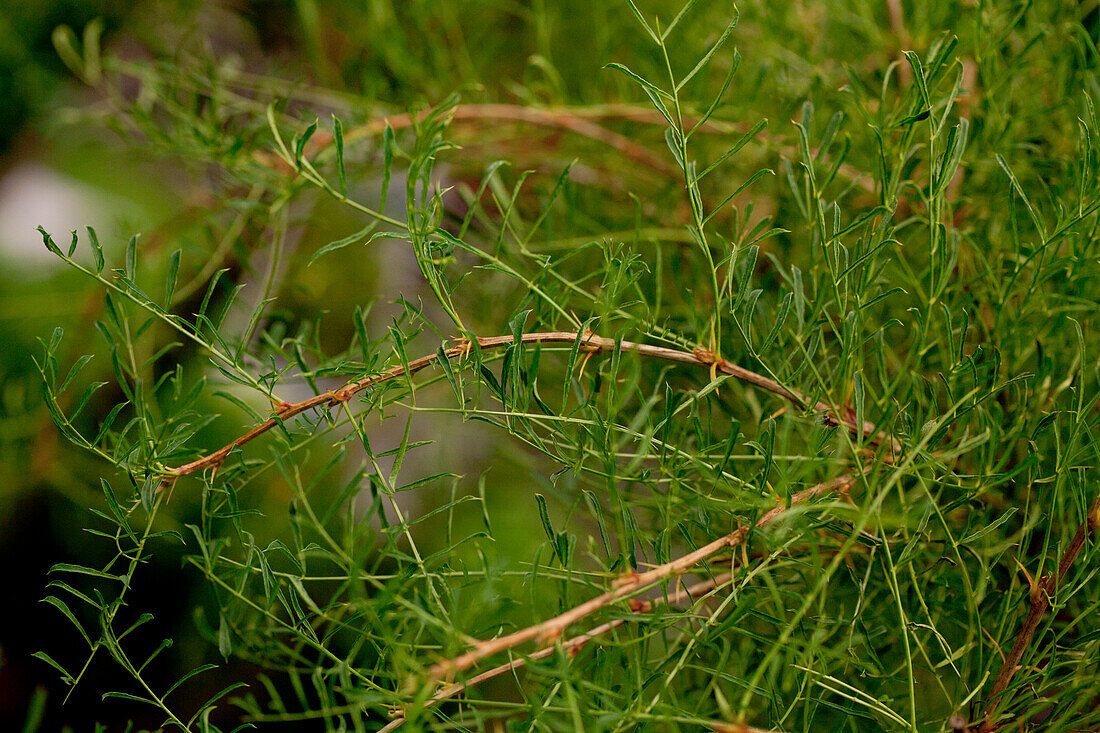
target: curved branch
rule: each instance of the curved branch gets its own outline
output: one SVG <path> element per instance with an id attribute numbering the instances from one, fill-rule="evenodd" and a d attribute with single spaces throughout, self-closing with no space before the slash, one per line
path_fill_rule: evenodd
<path id="1" fill-rule="evenodd" d="M 527 656 L 517 658 L 481 673 L 462 682 L 449 684 L 439 690 L 422 705 L 423 709 L 431 708 L 469 688 L 508 672 L 524 667 L 528 662 L 546 657 L 556 652 L 559 647 L 574 657 L 589 642 L 597 637 L 625 624 L 628 619 L 621 617 L 597 626 L 581 634 L 560 642 L 546 646 Z M 669 605 L 688 598 L 696 598 L 725 583 L 732 577 L 728 572 L 698 583 L 686 589 L 678 589 L 665 600 L 663 605 Z M 403 725 L 407 717 L 406 709 L 398 709 L 394 714 L 394 720 L 379 730 L 379 733 L 386 733 Z M 651 601 L 640 601 L 630 607 L 632 611 L 639 614 L 651 612 L 655 604 Z"/>
<path id="2" fill-rule="evenodd" d="M 772 379 L 715 356 L 704 348 L 689 352 L 665 347 L 600 337 L 589 333 L 582 336 L 576 332 L 538 332 L 523 334 L 520 338 L 521 343 L 576 343 L 580 338 L 580 349 L 593 353 L 613 351 L 617 347 L 624 352 L 632 352 L 643 356 L 710 368 L 775 394 L 802 408 L 819 412 L 827 424 L 843 427 L 875 444 L 886 442 L 894 456 L 903 448 L 898 440 L 879 431 L 873 423 L 866 421 L 860 427 L 850 416 L 842 414 L 823 402 L 811 403 L 801 393 L 783 386 Z M 294 403 L 281 403 L 274 416 L 261 423 L 220 449 L 181 466 L 165 470 L 161 490 L 167 488 L 176 478 L 220 465 L 233 450 L 248 443 L 274 428 L 282 421 L 318 407 L 339 405 L 363 390 L 406 374 L 410 376 L 437 362 L 440 356 L 437 352 L 347 383 L 343 387 Z M 515 343 L 512 335 L 478 338 L 479 349 L 486 350 L 506 347 Z M 448 359 L 469 354 L 470 343 L 462 342 L 442 352 Z"/>
<path id="3" fill-rule="evenodd" d="M 574 607 L 550 619 L 504 636 L 483 642 L 470 651 L 457 657 L 436 664 L 428 671 L 431 677 L 439 679 L 467 669 L 485 658 L 532 640 L 540 639 L 551 640 L 559 638 L 568 626 L 604 607 L 675 575 L 681 574 L 721 551 L 745 543 L 750 532 L 751 527 L 740 527 L 732 532 L 677 559 L 642 573 L 631 574 L 622 579 L 613 589 Z M 755 528 L 762 528 L 798 505 L 820 495 L 846 491 L 855 482 L 851 476 L 845 475 L 817 485 L 792 495 L 789 505 L 783 500 L 756 522 Z"/>

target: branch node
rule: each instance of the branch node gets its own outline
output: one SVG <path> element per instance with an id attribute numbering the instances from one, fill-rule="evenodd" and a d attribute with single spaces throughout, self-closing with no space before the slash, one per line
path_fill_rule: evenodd
<path id="1" fill-rule="evenodd" d="M 717 364 L 719 360 L 715 353 L 708 349 L 701 347 L 696 347 L 693 351 L 693 355 L 703 364 L 712 366 Z"/>
<path id="2" fill-rule="evenodd" d="M 616 579 L 612 583 L 612 588 L 617 589 L 637 584 L 639 580 L 639 574 L 635 572 L 630 572 Z"/>
<path id="3" fill-rule="evenodd" d="M 537 637 L 537 643 L 540 645 L 547 645 L 556 642 L 561 638 L 563 630 L 561 626 L 557 624 L 552 624 L 546 626 Z"/>

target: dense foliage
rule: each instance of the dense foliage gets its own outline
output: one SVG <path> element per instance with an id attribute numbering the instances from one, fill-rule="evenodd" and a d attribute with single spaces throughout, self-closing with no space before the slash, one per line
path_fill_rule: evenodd
<path id="1" fill-rule="evenodd" d="M 109 558 L 54 566 L 46 601 L 82 635 L 77 649 L 43 643 L 41 655 L 70 685 L 95 685 L 85 672 L 107 659 L 129 678 L 107 696 L 151 705 L 169 729 L 208 730 L 308 721 L 327 730 L 395 728 L 446 730 L 809 730 L 1094 729 L 1100 724 L 1100 554 L 1096 553 L 1100 256 L 1096 48 L 1075 3 L 850 3 L 688 7 L 456 4 L 298 4 L 295 22 L 311 55 L 311 77 L 255 68 L 192 31 L 145 58 L 99 51 L 100 26 L 54 34 L 61 57 L 96 95 L 76 119 L 107 125 L 187 180 L 192 212 L 128 243 L 43 231 L 45 245 L 96 288 L 84 329 L 56 330 L 37 355 L 47 408 L 100 490 L 84 525 Z M 158 621 L 133 599 L 154 556 L 178 558 L 205 590 L 187 601 L 217 663 L 195 663 L 165 680 Z"/>

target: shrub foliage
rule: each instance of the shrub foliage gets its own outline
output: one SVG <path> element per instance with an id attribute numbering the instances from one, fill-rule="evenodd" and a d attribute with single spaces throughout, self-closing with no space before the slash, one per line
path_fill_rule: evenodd
<path id="1" fill-rule="evenodd" d="M 106 657 L 130 676 L 131 686 L 105 693 L 158 708 L 168 728 L 199 730 L 309 721 L 326 729 L 539 730 L 990 730 L 1040 724 L 1050 731 L 1100 726 L 1097 352 L 1100 198 L 1095 44 L 1072 3 L 889 5 L 891 14 L 852 1 L 818 13 L 799 4 L 725 17 L 728 7 L 640 8 L 628 1 L 599 17 L 594 9 L 531 9 L 536 54 L 518 64 L 492 41 L 507 30 L 505 9 L 465 18 L 420 4 L 368 21 L 335 4 L 325 22 L 372 40 L 358 68 L 351 53 L 325 68 L 344 82 L 290 84 L 188 46 L 148 63 L 98 53 L 98 28 L 55 34 L 60 53 L 110 111 L 87 110 L 206 189 L 200 219 L 116 246 L 86 232 L 42 233 L 46 247 L 99 288 L 94 333 L 47 337 L 38 361 L 47 406 L 63 436 L 95 457 L 102 497 L 86 527 L 114 556 L 103 565 L 56 565 L 45 600 L 81 631 L 84 649 L 45 648 L 39 655 L 73 685 L 85 685 L 90 661 Z M 220 660 L 192 668 L 167 687 L 149 677 L 167 646 L 131 595 L 155 553 L 177 554 L 207 590 L 193 605 L 199 629 L 240 679 L 201 703 L 190 693 Z M 404 59 L 413 22 L 428 22 L 433 41 Z M 592 45 L 546 40 L 557 21 Z M 387 69 L 389 81 L 347 82 L 364 69 Z"/>

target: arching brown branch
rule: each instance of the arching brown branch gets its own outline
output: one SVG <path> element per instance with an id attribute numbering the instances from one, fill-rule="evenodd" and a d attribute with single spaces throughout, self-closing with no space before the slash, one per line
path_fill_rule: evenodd
<path id="1" fill-rule="evenodd" d="M 668 123 L 657 110 L 626 104 L 611 104 L 588 107 L 555 107 L 541 108 L 499 103 L 482 104 L 459 104 L 451 110 L 451 119 L 467 121 L 508 121 L 566 130 L 607 145 L 634 162 L 664 175 L 677 175 L 679 170 L 641 144 L 627 136 L 608 129 L 593 120 L 614 119 L 664 127 Z M 408 128 L 427 117 L 431 109 L 418 112 L 379 116 L 347 131 L 343 138 L 348 142 L 381 134 L 388 124 L 394 130 Z M 744 125 L 711 118 L 697 129 L 701 132 L 719 134 L 743 134 L 748 128 Z M 842 163 L 837 171 L 847 179 L 855 182 L 866 191 L 873 192 L 873 186 L 866 174 L 848 163 Z M 310 139 L 305 150 L 307 157 L 311 157 L 332 144 L 334 140 L 332 133 L 318 129 Z M 292 166 L 277 155 L 264 151 L 259 151 L 255 154 L 260 163 L 289 175 L 295 172 Z M 800 153 L 798 147 L 787 142 L 782 138 L 765 138 L 775 149 L 788 158 L 797 157 Z M 684 125 L 692 128 L 698 121 L 697 117 L 685 114 Z"/>
<path id="2" fill-rule="evenodd" d="M 626 136 L 608 129 L 593 121 L 592 117 L 616 117 L 647 123 L 664 122 L 657 112 L 648 113 L 643 109 L 624 106 L 617 114 L 614 108 L 600 109 L 601 115 L 582 114 L 583 110 L 567 108 L 537 108 L 508 104 L 489 104 L 456 105 L 449 113 L 451 120 L 520 122 L 526 124 L 567 130 L 611 147 L 632 161 L 666 176 L 675 175 L 679 170 L 646 147 Z M 431 110 L 425 110 L 418 113 L 403 113 L 373 119 L 348 131 L 343 138 L 348 142 L 382 133 L 387 125 L 393 129 L 408 128 L 427 117 Z M 333 133 L 319 130 L 311 138 L 305 152 L 311 156 L 333 143 Z M 259 156 L 261 162 L 289 174 L 294 171 L 287 162 L 272 154 L 263 153 Z"/>
<path id="3" fill-rule="evenodd" d="M 880 432 L 873 423 L 866 421 L 860 426 L 848 415 L 842 414 L 823 402 L 811 404 L 801 393 L 783 386 L 772 379 L 715 356 L 703 348 L 691 352 L 659 346 L 611 339 L 590 334 L 580 335 L 575 332 L 535 332 L 521 335 L 520 340 L 524 344 L 547 343 L 574 344 L 580 339 L 580 349 L 593 353 L 613 351 L 617 347 L 623 352 L 632 352 L 643 356 L 710 368 L 775 394 L 802 408 L 816 411 L 829 424 L 842 427 L 874 443 L 886 443 L 894 456 L 901 451 L 901 442 Z M 274 416 L 261 423 L 220 449 L 184 465 L 166 470 L 162 490 L 176 478 L 219 466 L 233 449 L 244 445 L 276 427 L 280 422 L 312 409 L 324 406 L 334 406 L 346 401 L 360 391 L 406 374 L 410 376 L 437 362 L 440 356 L 438 352 L 409 361 L 406 366 L 398 365 L 373 375 L 349 382 L 342 387 L 298 402 L 281 404 Z M 506 347 L 514 343 L 513 335 L 478 338 L 479 349 L 488 350 Z M 463 342 L 442 352 L 448 359 L 466 355 L 470 345 Z"/>
<path id="4" fill-rule="evenodd" d="M 449 684 L 440 689 L 421 706 L 425 709 L 430 708 L 461 693 L 467 689 L 508 672 L 522 668 L 529 662 L 552 655 L 560 648 L 571 655 L 575 655 L 592 640 L 627 623 L 628 619 L 621 617 L 597 626 L 584 633 L 554 644 L 545 646 L 528 656 L 517 658 L 481 673 L 462 682 Z M 698 583 L 686 589 L 678 589 L 664 600 L 664 604 L 669 605 L 690 598 L 696 598 L 727 582 L 731 577 L 729 573 L 725 573 Z M 394 713 L 395 719 L 378 731 L 384 733 L 394 730 L 404 724 L 408 713 L 402 709 Z M 634 613 L 650 613 L 655 605 L 653 601 L 640 601 L 630 607 Z"/>
<path id="5" fill-rule="evenodd" d="M 645 588 L 685 572 L 723 550 L 740 545 L 746 541 L 751 527 L 741 527 L 681 557 L 642 573 L 631 574 L 620 581 L 613 589 L 574 607 L 550 619 L 504 636 L 483 642 L 467 653 L 434 665 L 428 673 L 435 679 L 445 678 L 469 668 L 483 659 L 533 640 L 551 640 L 560 638 L 568 626 L 617 601 L 632 595 Z M 806 489 L 793 495 L 789 503 L 782 501 L 758 520 L 755 527 L 762 528 L 795 507 L 818 496 L 847 491 L 854 481 L 853 477 L 845 475 Z"/>

